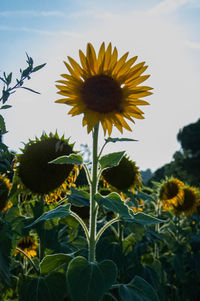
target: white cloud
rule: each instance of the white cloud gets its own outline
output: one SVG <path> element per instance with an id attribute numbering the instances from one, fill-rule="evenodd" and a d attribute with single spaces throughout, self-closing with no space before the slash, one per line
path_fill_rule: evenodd
<path id="1" fill-rule="evenodd" d="M 41 35 L 50 36 L 59 36 L 57 35 L 66 36 L 78 37 L 81 36 L 77 33 L 68 31 L 56 31 L 40 30 L 32 28 L 24 27 L 5 26 L 1 26 L 0 24 L 0 31 L 13 31 L 24 32 L 37 34 Z"/>
<path id="2" fill-rule="evenodd" d="M 196 42 L 187 40 L 185 43 L 185 45 L 189 48 L 193 49 L 200 50 L 200 42 Z"/>
<path id="3" fill-rule="evenodd" d="M 0 11 L 0 16 L 4 17 L 23 16 L 40 17 L 58 17 L 65 16 L 65 14 L 63 12 L 59 11 L 45 11 L 27 10 L 10 10 L 8 11 Z"/>
<path id="4" fill-rule="evenodd" d="M 194 0 L 163 0 L 148 11 L 148 14 L 153 15 L 159 15 L 173 13 L 171 12 L 175 11 L 182 6 L 186 4 L 193 3 L 194 3 Z"/>

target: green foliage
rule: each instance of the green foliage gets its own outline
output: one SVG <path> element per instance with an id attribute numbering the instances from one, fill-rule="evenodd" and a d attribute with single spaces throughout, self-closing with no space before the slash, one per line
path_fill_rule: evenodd
<path id="1" fill-rule="evenodd" d="M 123 202 L 118 194 L 113 192 L 108 195 L 104 197 L 99 194 L 97 194 L 95 195 L 95 199 L 99 205 L 99 206 L 103 206 L 107 211 L 112 211 L 118 214 L 122 218 L 128 219 L 132 218 L 131 213 L 130 215 L 129 209 L 124 202 Z"/>
<path id="2" fill-rule="evenodd" d="M 42 222 L 52 219 L 59 218 L 69 216 L 71 214 L 70 211 L 70 204 L 65 204 L 67 205 L 60 206 L 47 212 L 42 214 L 41 216 L 28 226 L 29 227 L 31 227 L 37 224 L 38 223 L 44 221 Z"/>
<path id="3" fill-rule="evenodd" d="M 124 155 L 125 153 L 125 151 L 121 152 L 117 152 L 110 154 L 104 156 L 100 158 L 99 162 L 101 166 L 101 168 L 102 170 L 109 167 L 117 166 Z"/>
<path id="4" fill-rule="evenodd" d="M 89 262 L 83 257 L 77 257 L 71 261 L 68 268 L 67 275 L 67 280 L 72 301 L 76 301 L 83 300 L 87 301 L 94 300 L 100 301 L 104 295 L 115 282 L 117 275 L 117 269 L 114 263 L 110 260 L 106 260 L 99 263 Z"/>
<path id="5" fill-rule="evenodd" d="M 126 285 L 121 285 L 119 289 L 119 293 L 120 299 L 122 301 L 129 301 L 133 300 L 138 301 L 159 301 L 159 299 L 157 295 L 151 285 L 143 279 L 141 277 L 135 276 L 133 280 L 131 282 Z"/>

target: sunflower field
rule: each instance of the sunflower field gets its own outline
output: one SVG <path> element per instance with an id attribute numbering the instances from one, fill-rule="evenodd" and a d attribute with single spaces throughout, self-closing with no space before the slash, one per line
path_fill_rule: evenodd
<path id="1" fill-rule="evenodd" d="M 139 85 L 148 79 L 149 75 L 141 75 L 148 69 L 144 62 L 135 64 L 137 57 L 128 59 L 128 52 L 118 59 L 117 48 L 112 49 L 111 42 L 106 49 L 104 42 L 97 53 L 92 45 L 88 42 L 86 54 L 79 50 L 80 64 L 70 57 L 65 64 L 67 71 L 58 82 L 58 94 L 64 97 L 55 102 L 71 106 L 69 114 L 73 116 L 83 114 L 82 126 L 86 126 L 93 142 L 92 155 L 87 158 L 68 137 L 59 136 L 57 132 L 53 133 L 44 132 L 38 137 L 25 143 L 19 154 L 10 152 L 8 146 L 0 141 L 0 301 L 123 301 L 200 301 L 200 188 L 174 175 L 169 176 L 159 181 L 152 181 L 150 185 L 144 184 L 138 167 L 133 157 L 128 156 L 125 151 L 103 154 L 108 144 L 129 142 L 134 144 L 135 139 L 125 138 L 111 138 L 114 125 L 122 134 L 124 129 L 132 131 L 128 122 L 134 123 L 136 119 L 143 119 L 143 113 L 138 106 L 147 105 L 148 101 L 141 99 L 152 94 L 152 87 Z M 11 108 L 7 103 L 12 93 L 21 88 L 25 88 L 34 93 L 39 93 L 23 85 L 36 72 L 43 68 L 45 64 L 34 67 L 33 59 L 27 55 L 27 68 L 21 72 L 20 78 L 13 85 L 12 74 L 0 76 L 3 87 L 1 99 L 1 110 Z M 7 132 L 4 117 L 0 115 L 1 138 Z M 100 130 L 104 131 L 105 141 L 103 145 L 99 145 L 98 136 Z"/>

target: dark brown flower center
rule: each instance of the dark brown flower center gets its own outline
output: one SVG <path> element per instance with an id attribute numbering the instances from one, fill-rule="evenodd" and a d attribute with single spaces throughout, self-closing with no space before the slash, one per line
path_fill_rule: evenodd
<path id="1" fill-rule="evenodd" d="M 195 197 L 194 193 L 191 190 L 185 189 L 184 190 L 183 204 L 179 205 L 177 209 L 181 211 L 186 211 L 193 207 L 193 206 L 195 203 Z"/>
<path id="2" fill-rule="evenodd" d="M 87 108 L 93 111 L 101 113 L 109 113 L 115 111 L 120 112 L 122 111 L 121 106 L 120 106 L 123 99 L 123 95 L 122 90 L 120 86 L 117 81 L 110 77 L 106 75 L 96 75 L 94 76 L 89 78 L 84 82 L 80 92 L 82 100 L 86 104 Z"/>
<path id="3" fill-rule="evenodd" d="M 129 161 L 126 157 L 123 157 L 120 162 L 119 165 L 109 168 L 105 169 L 102 174 L 104 179 L 111 185 L 116 188 L 122 191 L 128 189 L 132 186 L 137 183 L 138 174 L 137 167 L 135 167 L 133 162 Z"/>
<path id="4" fill-rule="evenodd" d="M 179 191 L 179 188 L 177 184 L 173 182 L 169 182 L 165 184 L 161 189 L 160 194 L 160 198 L 163 200 L 171 199 L 175 197 L 175 195 L 176 197 Z"/>

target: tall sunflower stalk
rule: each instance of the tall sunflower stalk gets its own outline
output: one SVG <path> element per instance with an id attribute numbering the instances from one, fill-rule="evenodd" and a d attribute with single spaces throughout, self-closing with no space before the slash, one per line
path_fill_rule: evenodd
<path id="1" fill-rule="evenodd" d="M 127 60 L 128 52 L 118 59 L 118 52 L 115 46 L 113 50 L 110 42 L 106 50 L 104 41 L 101 45 L 98 53 L 96 53 L 91 43 L 87 44 L 86 55 L 79 49 L 80 65 L 72 58 L 68 57 L 69 63 L 64 62 L 70 74 L 61 74 L 63 79 L 58 81 L 58 93 L 64 97 L 55 102 L 73 106 L 69 112 L 73 116 L 84 114 L 82 124 L 87 127 L 88 134 L 92 131 L 93 135 L 93 158 L 91 176 L 87 170 L 90 186 L 90 205 L 89 232 L 85 227 L 84 223 L 80 222 L 87 236 L 89 248 L 89 262 L 95 262 L 95 253 L 96 243 L 107 227 L 118 220 L 117 218 L 110 221 L 100 229 L 99 233 L 97 233 L 97 223 L 98 205 L 94 198 L 97 192 L 98 180 L 100 176 L 98 173 L 98 162 L 101 152 L 98 157 L 98 138 L 99 124 L 101 124 L 104 131 L 105 136 L 107 132 L 110 137 L 114 125 L 122 134 L 124 129 L 133 131 L 125 119 L 134 123 L 133 118 L 143 119 L 143 112 L 137 107 L 140 105 L 146 105 L 149 103 L 140 98 L 153 94 L 149 91 L 153 88 L 146 86 L 140 86 L 150 75 L 142 75 L 147 68 L 144 62 L 136 64 L 137 56 Z"/>
<path id="2" fill-rule="evenodd" d="M 98 210 L 98 206 L 96 203 L 95 199 L 95 195 L 97 191 L 98 179 L 98 173 L 97 175 L 98 169 L 98 138 L 99 124 L 98 124 L 94 127 L 93 134 L 93 152 L 92 173 L 92 181 L 90 185 L 90 208 L 89 229 L 89 251 L 88 258 L 90 262 L 95 261 L 96 237 L 97 219 Z"/>

